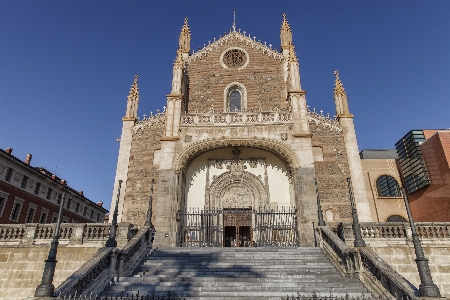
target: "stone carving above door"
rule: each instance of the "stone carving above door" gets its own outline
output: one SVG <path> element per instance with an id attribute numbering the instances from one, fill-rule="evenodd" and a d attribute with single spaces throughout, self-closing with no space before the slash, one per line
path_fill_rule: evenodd
<path id="1" fill-rule="evenodd" d="M 205 203 L 205 207 L 218 208 L 243 208 L 267 206 L 269 205 L 269 190 L 262 180 L 261 176 L 257 176 L 252 173 L 245 171 L 247 168 L 245 161 L 239 158 L 240 150 L 236 146 L 232 152 L 235 158 L 226 163 L 226 167 L 228 171 L 218 176 L 214 176 L 210 185 L 208 185 L 209 181 L 207 180 Z"/>

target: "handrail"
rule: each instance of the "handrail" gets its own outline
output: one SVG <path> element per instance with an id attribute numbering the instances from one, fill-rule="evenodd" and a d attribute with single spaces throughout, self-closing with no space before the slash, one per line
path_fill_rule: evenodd
<path id="1" fill-rule="evenodd" d="M 397 299 L 416 299 L 415 291 L 403 276 L 402 276 L 388 264 L 379 257 L 371 248 L 361 247 L 359 250 L 360 255 L 365 277 L 370 277 L 371 281 L 375 279 L 379 285 L 382 285 L 393 296 Z"/>
<path id="2" fill-rule="evenodd" d="M 379 297 L 384 297 L 407 300 L 418 299 L 415 295 L 413 287 L 395 270 L 385 262 L 373 251 L 367 247 L 349 248 L 331 229 L 326 226 L 318 226 L 317 230 L 319 238 L 319 244 L 325 254 L 335 266 L 341 274 L 348 277 L 353 277 L 356 273 L 369 291 Z"/>
<path id="3" fill-rule="evenodd" d="M 151 247 L 151 228 L 148 226 L 143 226 L 138 232 L 122 249 L 105 247 L 101 248 L 95 255 L 84 264 L 68 278 L 56 289 L 55 294 L 61 297 L 75 294 L 82 295 L 86 295 L 90 293 L 96 294 L 103 290 L 106 285 L 115 280 L 120 276 L 126 276 L 130 274 L 142 258 Z"/>

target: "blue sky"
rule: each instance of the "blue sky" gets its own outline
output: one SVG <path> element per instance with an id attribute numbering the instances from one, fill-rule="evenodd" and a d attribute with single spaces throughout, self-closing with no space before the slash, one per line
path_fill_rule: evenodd
<path id="1" fill-rule="evenodd" d="M 27 153 L 33 153 L 32 165 L 45 167 L 67 180 L 74 189 L 82 190 L 92 201 L 104 201 L 108 209 L 110 204 L 119 145 L 115 140 L 121 133 L 121 119 L 125 113 L 127 95 L 135 74 L 139 74 L 140 101 L 139 116 L 162 109 L 171 87 L 172 66 L 184 17 L 188 17 L 192 35 L 191 48 L 195 50 L 230 30 L 235 6 L 237 27 L 276 47 L 280 47 L 279 32 L 283 13 L 286 13 L 293 32 L 293 40 L 299 60 L 302 86 L 307 92 L 307 104 L 333 116 L 335 112 L 333 100 L 334 70 L 338 69 L 348 96 L 350 109 L 353 114 L 360 149 L 394 148 L 394 144 L 411 129 L 450 128 L 450 1 L 205 1 L 0 1 L 0 148 L 12 147 L 14 156 L 24 159 Z"/>

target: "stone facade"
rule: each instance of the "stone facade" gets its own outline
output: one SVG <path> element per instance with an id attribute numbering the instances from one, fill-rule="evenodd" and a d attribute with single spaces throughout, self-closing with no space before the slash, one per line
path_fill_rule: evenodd
<path id="1" fill-rule="evenodd" d="M 334 221 L 350 221 L 350 203 L 346 178 L 351 178 L 356 205 L 362 221 L 371 221 L 371 212 L 363 180 L 352 116 L 349 111 L 345 90 L 336 71 L 335 96 L 337 117 L 332 119 L 308 110 L 306 103 L 306 92 L 301 88 L 299 66 L 292 42 L 292 33 L 284 15 L 281 32 L 281 52 L 274 51 L 271 45 L 261 44 L 243 32 L 233 30 L 196 52 L 190 52 L 190 30 L 186 19 L 180 35 L 180 42 L 173 68 L 172 89 L 163 112 L 138 121 L 136 112 L 139 99 L 136 78 L 130 91 L 120 146 L 113 204 L 117 199 L 118 179 L 123 180 L 119 209 L 119 220 L 140 224 L 144 223 L 149 201 L 151 180 L 155 179 L 153 198 L 153 223 L 157 231 L 155 245 L 168 246 L 178 245 L 180 225 L 179 212 L 192 208 L 200 209 L 249 208 L 264 207 L 275 209 L 279 206 L 296 208 L 299 241 L 302 246 L 312 245 L 314 239 L 310 224 L 317 221 L 317 205 L 314 178 L 317 178 L 319 195 L 328 219 Z"/>

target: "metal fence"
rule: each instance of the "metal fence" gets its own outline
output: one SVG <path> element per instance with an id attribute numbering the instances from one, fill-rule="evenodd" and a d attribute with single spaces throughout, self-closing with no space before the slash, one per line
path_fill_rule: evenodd
<path id="1" fill-rule="evenodd" d="M 78 296 L 75 294 L 62 297 L 52 298 L 52 300 L 184 300 L 186 299 L 176 296 L 172 296 L 170 291 L 168 292 L 155 294 L 154 291 L 152 295 L 140 295 L 139 292 L 135 295 L 136 294 L 130 294 L 132 295 L 122 293 L 117 295 L 105 295 L 107 296 L 89 294 L 91 295 L 82 295 Z"/>
<path id="2" fill-rule="evenodd" d="M 283 300 L 389 300 L 386 298 L 382 298 L 374 297 L 370 294 L 363 294 L 359 296 L 349 295 L 348 294 L 339 296 L 333 295 L 331 294 L 326 296 L 318 295 L 315 292 L 311 295 L 304 295 L 299 293 L 295 296 L 288 296 L 285 298 L 280 298 Z"/>
<path id="3" fill-rule="evenodd" d="M 188 211 L 179 211 L 178 214 L 179 229 L 178 234 L 178 245 L 184 247 L 222 247 L 226 246 L 245 247 L 298 247 L 298 238 L 296 208 L 290 207 L 282 207 L 277 210 L 263 207 L 256 209 L 239 208 L 221 209 L 192 209 Z"/>

